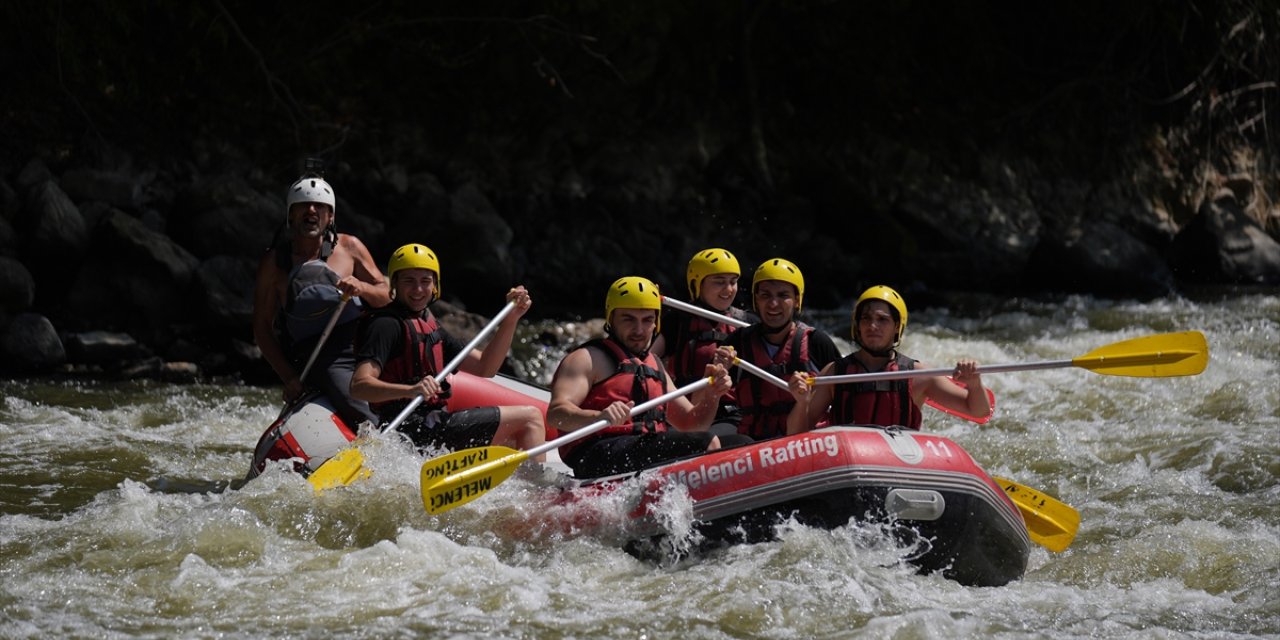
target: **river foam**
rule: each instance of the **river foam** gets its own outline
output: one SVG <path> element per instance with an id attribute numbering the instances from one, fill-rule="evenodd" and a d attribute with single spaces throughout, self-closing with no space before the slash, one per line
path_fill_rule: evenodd
<path id="1" fill-rule="evenodd" d="M 1200 329 L 1210 340 L 1210 367 L 1194 378 L 1121 378 L 1073 368 L 985 376 L 999 404 L 994 420 L 980 427 L 930 411 L 925 429 L 952 439 L 992 472 L 1051 493 L 1082 512 L 1080 535 L 1064 554 L 1034 548 L 1025 578 L 1000 588 L 967 588 L 935 575 L 917 575 L 901 557 L 928 540 L 893 542 L 878 527 L 852 524 L 829 532 L 780 521 L 776 542 L 734 547 L 659 565 L 622 551 L 627 511 L 640 482 L 569 513 L 546 506 L 540 490 L 515 476 L 479 499 L 437 517 L 425 515 L 417 481 L 422 458 L 397 439 L 377 439 L 366 451 L 370 480 L 317 497 L 296 475 L 274 466 L 240 490 L 210 494 L 157 492 L 145 483 L 158 477 L 209 481 L 243 477 L 254 441 L 279 410 L 278 391 L 223 385 L 184 386 L 38 381 L 4 381 L 0 461 L 0 637 L 431 637 L 647 638 L 820 637 L 926 638 L 1245 637 L 1280 635 L 1280 409 L 1280 298 L 1258 294 L 1198 300 L 1173 298 L 1144 303 L 1071 299 L 994 302 L 980 317 L 913 309 L 903 351 L 941 367 L 967 355 L 991 364 L 1075 357 L 1107 343 L 1160 332 Z M 670 490 L 656 518 L 679 552 L 696 543 L 688 494 Z M 847 309 L 813 317 L 836 334 L 847 330 Z M 816 444 L 806 451 L 778 450 L 776 455 L 828 455 Z"/>

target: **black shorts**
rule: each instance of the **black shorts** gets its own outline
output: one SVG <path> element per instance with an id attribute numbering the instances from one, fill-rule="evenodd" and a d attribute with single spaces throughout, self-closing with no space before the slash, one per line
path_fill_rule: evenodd
<path id="1" fill-rule="evenodd" d="M 440 409 L 415 411 L 403 421 L 398 430 L 409 438 L 420 449 L 429 447 L 449 449 L 453 451 L 490 445 L 499 428 L 501 416 L 499 407 L 481 407 L 455 412 Z"/>
<path id="2" fill-rule="evenodd" d="M 668 431 L 659 433 L 646 433 L 638 435 L 625 435 L 605 437 L 585 445 L 574 454 L 572 461 L 567 461 L 577 478 L 591 478 L 633 472 L 659 465 L 672 460 L 705 453 L 715 435 L 708 432 L 693 432 Z"/>

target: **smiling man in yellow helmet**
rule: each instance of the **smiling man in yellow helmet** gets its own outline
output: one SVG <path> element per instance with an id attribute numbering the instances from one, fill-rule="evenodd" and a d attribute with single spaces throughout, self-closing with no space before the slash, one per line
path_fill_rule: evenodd
<path id="1" fill-rule="evenodd" d="M 362 319 L 356 347 L 357 366 L 351 385 L 352 396 L 368 401 L 384 426 L 394 419 L 414 397 L 421 395 L 425 400 L 398 428 L 420 448 L 431 446 L 454 449 L 493 445 L 527 449 L 545 442 L 545 427 L 541 412 L 533 406 L 508 406 L 482 407 L 455 412 L 447 411 L 448 386 L 436 382 L 435 376 L 467 346 L 440 327 L 428 306 L 441 296 L 440 262 L 432 250 L 422 244 L 408 244 L 394 251 L 387 268 L 392 294 L 392 303 Z M 508 291 L 506 301 L 516 303 L 483 350 L 475 349 L 461 362 L 460 371 L 483 377 L 493 377 L 506 359 L 519 319 L 531 308 L 531 297 L 522 285 Z"/>
<path id="2" fill-rule="evenodd" d="M 816 423 L 829 416 L 831 424 L 866 424 L 886 426 L 896 425 L 918 430 L 922 421 L 921 408 L 927 401 L 940 409 L 976 422 L 984 422 L 992 414 L 992 405 L 973 360 L 960 360 L 953 378 L 939 377 L 830 385 L 811 385 L 799 380 L 791 381 L 791 389 L 797 404 L 788 419 L 788 433 L 798 433 L 812 429 Z M 906 304 L 901 295 L 891 288 L 882 285 L 869 288 L 855 302 L 851 319 L 851 335 L 858 348 L 855 352 L 825 367 L 818 375 L 839 375 L 930 368 L 896 350 L 904 334 L 908 316 Z"/>
<path id="3" fill-rule="evenodd" d="M 717 350 L 717 361 L 729 364 L 736 356 L 785 380 L 797 373 L 809 374 L 817 372 L 840 356 L 838 349 L 827 333 L 796 320 L 802 308 L 804 292 L 804 278 L 798 267 L 789 260 L 774 258 L 759 265 L 753 274 L 752 291 L 754 308 L 761 318 L 759 322 L 738 330 Z M 738 431 L 757 440 L 779 437 L 787 433 L 787 416 L 795 402 L 790 393 L 751 374 L 739 371 L 735 375 L 736 382 L 735 393 L 742 417 Z"/>
<path id="4" fill-rule="evenodd" d="M 589 341 L 569 352 L 560 363 L 553 377 L 547 423 L 563 432 L 571 432 L 605 419 L 611 424 L 597 433 L 559 448 L 563 459 L 579 478 L 597 477 L 638 471 L 673 459 L 748 442 L 735 434 L 724 440 L 706 431 L 718 408 L 718 398 L 732 386 L 724 368 L 718 365 L 705 365 L 703 375 L 714 376 L 715 384 L 633 417 L 629 413 L 634 406 L 677 389 L 650 347 L 660 328 L 661 296 L 657 286 L 646 278 L 631 276 L 617 279 L 607 292 L 605 304 L 606 338 Z"/>

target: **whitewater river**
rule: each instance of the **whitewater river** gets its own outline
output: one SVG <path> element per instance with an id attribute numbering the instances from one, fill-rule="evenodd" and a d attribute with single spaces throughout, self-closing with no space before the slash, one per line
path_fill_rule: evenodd
<path id="1" fill-rule="evenodd" d="M 1209 338 L 1209 369 L 1190 378 L 1120 378 L 1077 368 L 989 375 L 984 379 L 997 395 L 997 417 L 981 428 L 931 411 L 925 428 L 952 438 L 992 472 L 1056 495 L 1083 514 L 1079 536 L 1064 554 L 1034 548 L 1025 578 L 1000 588 L 969 588 L 935 575 L 917 575 L 873 527 L 851 525 L 830 532 L 780 524 L 780 539 L 662 566 L 636 560 L 620 549 L 621 531 L 563 532 L 536 512 L 535 487 L 515 477 L 473 503 L 433 518 L 422 508 L 417 475 L 422 460 L 392 440 L 377 440 L 367 451 L 372 479 L 316 497 L 300 478 L 275 468 L 240 490 L 213 494 L 162 493 L 148 487 L 158 479 L 203 481 L 243 476 L 255 441 L 278 411 L 278 390 L 221 385 L 22 381 L 0 382 L 0 638 L 420 637 L 609 638 L 1197 638 L 1280 637 L 1280 297 L 1268 293 L 1214 294 L 1141 303 L 1071 298 L 1048 301 L 974 301 L 948 311 L 912 312 L 903 351 L 938 366 L 968 355 L 988 365 L 1071 358 L 1112 342 L 1157 333 L 1199 329 Z M 531 342 L 521 347 L 520 369 L 543 381 L 564 347 Z M 688 504 L 674 499 L 663 519 L 677 538 L 688 529 Z M 846 336 L 845 311 L 819 323 Z M 624 506 L 601 503 L 596 516 L 605 523 Z"/>

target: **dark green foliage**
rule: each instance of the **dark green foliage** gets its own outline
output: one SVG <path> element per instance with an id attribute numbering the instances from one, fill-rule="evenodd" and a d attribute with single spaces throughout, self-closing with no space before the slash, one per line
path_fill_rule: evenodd
<path id="1" fill-rule="evenodd" d="M 109 0 L 98 2 L 5 2 L 4 117 L 9 162 L 22 162 L 34 150 L 71 146 L 82 133 L 178 145 L 200 133 L 256 143 L 256 156 L 284 164 L 310 152 L 372 163 L 418 155 L 423 144 L 439 155 L 473 154 L 476 139 L 498 138 L 515 145 L 534 144 L 539 131 L 571 125 L 589 142 L 644 137 L 652 132 L 707 137 L 713 154 L 722 147 L 755 181 L 790 180 L 815 160 L 839 167 L 851 146 L 867 146 L 869 135 L 920 141 L 961 156 L 980 144 L 1060 159 L 1066 169 L 1097 170 L 1156 128 L 1201 149 L 1229 138 L 1264 141 L 1277 122 L 1265 99 L 1275 103 L 1280 51 L 1274 44 L 1280 19 L 1274 4 L 1250 0 L 1204 3 L 1164 2 L 977 3 L 800 1 L 610 2 L 296 2 Z M 422 129 L 406 150 L 397 127 L 408 122 Z"/>

